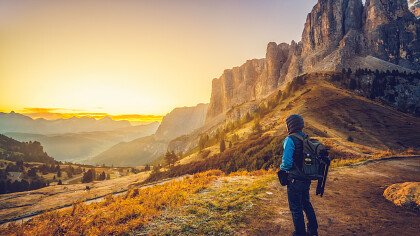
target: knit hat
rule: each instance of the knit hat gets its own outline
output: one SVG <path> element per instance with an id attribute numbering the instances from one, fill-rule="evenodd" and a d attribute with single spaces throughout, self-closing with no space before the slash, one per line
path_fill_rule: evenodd
<path id="1" fill-rule="evenodd" d="M 301 131 L 304 127 L 304 121 L 302 117 L 299 115 L 295 114 L 290 116 L 286 119 L 287 129 L 288 127 L 288 132 L 289 134 L 294 133 L 298 131 Z"/>

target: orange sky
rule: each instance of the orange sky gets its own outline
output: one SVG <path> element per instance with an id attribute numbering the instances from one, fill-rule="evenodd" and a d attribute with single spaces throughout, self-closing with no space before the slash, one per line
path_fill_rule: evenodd
<path id="1" fill-rule="evenodd" d="M 52 113 L 67 113 L 112 114 L 149 114 L 164 115 L 177 106 L 190 106 L 209 101 L 211 89 L 211 80 L 221 75 L 224 69 L 240 65 L 248 59 L 264 57 L 266 44 L 270 41 L 283 42 L 299 39 L 306 16 L 316 1 L 312 0 L 268 0 L 260 1 L 238 0 L 221 1 L 187 0 L 171 1 L 167 0 L 121 1 L 92 0 L 56 1 L 41 0 L 37 1 L 0 1 L 0 111 L 22 111 L 26 108 L 62 108 Z"/>

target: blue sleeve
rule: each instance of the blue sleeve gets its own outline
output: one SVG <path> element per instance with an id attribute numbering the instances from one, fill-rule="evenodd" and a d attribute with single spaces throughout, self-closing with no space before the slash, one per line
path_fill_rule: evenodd
<path id="1" fill-rule="evenodd" d="M 282 158 L 282 162 L 280 166 L 280 169 L 285 171 L 289 171 L 292 168 L 293 164 L 293 155 L 295 147 L 293 140 L 289 137 L 286 137 L 283 143 L 283 149 L 284 149 Z"/>

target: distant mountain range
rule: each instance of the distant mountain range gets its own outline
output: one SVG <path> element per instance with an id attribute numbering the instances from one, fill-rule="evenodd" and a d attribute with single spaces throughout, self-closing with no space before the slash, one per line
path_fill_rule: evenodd
<path id="1" fill-rule="evenodd" d="M 131 126 L 125 128 L 121 128 L 109 131 L 99 131 L 75 133 L 55 134 L 36 134 L 28 133 L 8 132 L 4 134 L 21 141 L 39 141 L 44 146 L 46 151 L 57 160 L 74 161 L 82 161 L 94 156 L 106 150 L 116 144 L 122 142 L 129 141 L 154 134 L 159 125 L 158 121 L 147 125 Z"/>
<path id="2" fill-rule="evenodd" d="M 77 118 L 53 120 L 37 119 L 33 119 L 27 116 L 13 112 L 9 113 L 0 113 L 0 132 L 19 141 L 38 141 L 44 146 L 45 150 L 57 160 L 83 162 L 93 164 L 103 164 L 119 166 L 132 166 L 143 165 L 154 160 L 166 152 L 169 142 L 178 137 L 189 133 L 203 126 L 205 121 L 208 104 L 199 104 L 194 107 L 182 107 L 176 108 L 165 116 L 161 124 L 155 122 L 147 125 L 131 126 L 128 121 L 115 121 L 109 118 L 97 120 L 90 118 Z"/>
<path id="3" fill-rule="evenodd" d="M 15 132 L 42 134 L 54 134 L 73 133 L 84 132 L 105 131 L 109 131 L 117 129 L 131 127 L 131 124 L 127 121 L 115 121 L 108 117 L 97 120 L 93 118 L 84 117 L 80 118 L 75 117 L 67 119 L 47 120 L 42 118 L 36 119 L 14 112 L 8 113 L 0 113 L 0 133 Z"/>

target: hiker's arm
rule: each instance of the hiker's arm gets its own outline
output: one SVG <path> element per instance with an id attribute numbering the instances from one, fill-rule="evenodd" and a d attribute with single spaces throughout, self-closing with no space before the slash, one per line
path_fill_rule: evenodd
<path id="1" fill-rule="evenodd" d="M 292 168 L 293 164 L 293 155 L 295 147 L 293 141 L 290 137 L 286 137 L 285 141 L 284 139 L 283 147 L 284 151 L 283 150 L 282 162 L 280 166 L 280 169 L 285 171 L 289 171 Z"/>

